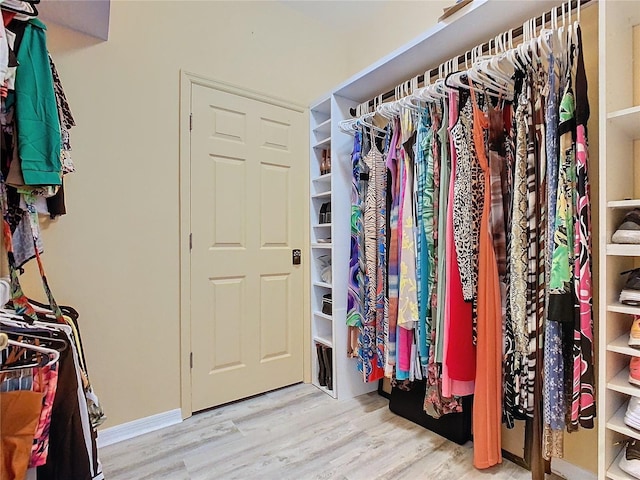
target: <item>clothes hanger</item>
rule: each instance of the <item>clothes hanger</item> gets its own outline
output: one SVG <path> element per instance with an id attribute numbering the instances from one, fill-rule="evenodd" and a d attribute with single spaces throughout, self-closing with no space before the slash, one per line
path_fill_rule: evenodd
<path id="1" fill-rule="evenodd" d="M 488 62 L 491 57 L 491 55 L 482 55 L 483 43 L 474 48 L 475 54 L 471 67 L 467 71 L 467 77 L 469 81 L 467 87 L 468 89 L 472 89 L 476 92 L 483 94 L 496 95 L 502 94 L 503 87 L 495 82 L 493 78 L 486 74 L 484 65 Z M 489 54 L 491 53 L 491 48 L 492 42 L 488 41 L 487 48 Z M 482 88 L 475 87 L 474 85 L 480 85 Z"/>
<path id="2" fill-rule="evenodd" d="M 577 48 L 578 42 L 578 31 L 580 24 L 580 0 L 577 0 L 576 20 L 571 24 L 570 29 L 570 33 L 572 46 L 576 46 Z"/>
<path id="3" fill-rule="evenodd" d="M 394 100 L 384 103 L 381 102 L 376 109 L 377 113 L 383 117 L 391 121 L 399 115 L 399 111 L 397 108 L 397 101 L 399 100 L 398 87 L 394 88 Z"/>
<path id="4" fill-rule="evenodd" d="M 513 85 L 511 80 L 511 76 L 502 71 L 499 63 L 500 59 L 499 48 L 500 41 L 499 36 L 493 40 L 494 50 L 492 53 L 491 45 L 490 41 L 488 49 L 489 54 L 480 56 L 469 71 L 469 77 L 476 83 L 480 84 L 486 89 L 488 94 L 495 94 L 511 98 L 513 94 Z"/>
<path id="5" fill-rule="evenodd" d="M 19 14 L 13 19 L 24 21 L 24 19 L 28 20 L 34 17 L 38 17 L 38 11 L 35 5 L 36 2 L 29 2 L 18 0 L 4 0 L 0 6 L 0 9 Z M 25 17 L 20 16 L 24 15 Z"/>
<path id="6" fill-rule="evenodd" d="M 404 107 L 417 112 L 418 111 L 422 110 L 421 99 L 417 94 L 418 86 L 418 76 L 414 76 L 408 83 L 410 83 L 410 92 L 408 95 L 401 99 L 401 105 Z M 427 80 L 425 76 L 425 83 Z M 413 102 L 416 101 L 416 103 Z"/>
<path id="7" fill-rule="evenodd" d="M 59 360 L 60 353 L 56 350 L 23 342 L 7 339 L 7 343 L 8 347 L 14 347 L 36 353 L 36 360 L 28 359 L 30 363 L 26 364 L 20 363 L 16 363 L 13 361 L 5 363 L 0 367 L 0 372 L 10 372 L 21 369 L 30 368 L 38 368 L 52 365 Z M 27 352 L 19 352 L 20 357 L 21 355 Z M 46 358 L 38 358 L 43 356 Z"/>
<path id="8" fill-rule="evenodd" d="M 462 78 L 468 75 L 468 70 L 475 59 L 475 53 L 479 47 L 483 47 L 480 45 L 475 47 L 470 51 L 465 52 L 465 68 L 461 70 L 456 69 L 456 71 L 448 75 L 445 80 L 445 85 L 450 88 L 459 90 L 460 89 L 470 90 L 472 88 L 479 93 L 484 93 L 475 87 L 470 86 L 469 84 L 462 81 Z M 468 60 L 467 53 L 470 57 L 471 64 L 468 64 Z"/>
<path id="9" fill-rule="evenodd" d="M 545 28 L 546 24 L 545 17 L 546 19 L 546 12 L 542 16 L 542 26 L 539 34 L 538 41 L 538 46 L 543 54 L 542 56 L 546 59 L 552 52 L 552 49 L 549 43 L 549 41 L 553 32 L 552 28 L 547 29 Z M 551 19 L 552 15 L 550 11 L 550 28 L 551 26 Z"/>
<path id="10" fill-rule="evenodd" d="M 421 93 L 421 97 L 428 99 L 433 102 L 438 102 L 447 96 L 445 91 L 444 80 L 446 76 L 445 69 L 448 73 L 450 67 L 453 63 L 453 59 L 451 59 L 440 65 L 438 69 L 438 77 L 435 82 L 431 83 L 431 82 L 425 87 Z M 425 72 L 425 78 L 429 73 L 430 72 Z"/>
<path id="11" fill-rule="evenodd" d="M 353 134 L 356 130 L 355 126 L 357 123 L 357 119 L 347 119 L 338 122 L 338 126 L 341 132 L 349 134 Z"/>
<path id="12" fill-rule="evenodd" d="M 9 339 L 16 340 L 16 339 L 11 337 L 19 336 L 26 337 L 38 341 L 38 346 L 50 348 L 60 352 L 64 351 L 68 347 L 68 343 L 65 339 L 52 337 L 46 335 L 47 332 L 52 333 L 44 330 L 38 331 L 39 330 L 30 331 L 16 327 L 16 330 L 6 327 L 3 333 L 9 336 Z"/>
<path id="13" fill-rule="evenodd" d="M 373 100 L 374 105 L 372 110 L 371 110 L 368 102 L 362 104 L 365 109 L 365 113 L 359 118 L 359 122 L 362 126 L 367 127 L 374 131 L 386 134 L 386 130 L 378 128 L 373 122 L 369 122 L 368 120 L 373 118 L 376 113 L 376 97 Z M 378 103 L 381 103 L 382 96 L 377 97 Z"/>

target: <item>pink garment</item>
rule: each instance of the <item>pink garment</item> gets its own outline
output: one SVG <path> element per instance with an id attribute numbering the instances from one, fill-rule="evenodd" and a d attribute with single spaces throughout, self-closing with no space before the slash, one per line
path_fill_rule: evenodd
<path id="1" fill-rule="evenodd" d="M 39 374 L 34 374 L 34 390 L 44 394 L 42 409 L 34 437 L 34 442 L 32 447 L 31 456 L 29 467 L 36 467 L 46 464 L 48 455 L 49 441 L 49 433 L 51 421 L 51 415 L 57 387 L 58 375 L 57 363 L 50 366 L 41 368 Z"/>

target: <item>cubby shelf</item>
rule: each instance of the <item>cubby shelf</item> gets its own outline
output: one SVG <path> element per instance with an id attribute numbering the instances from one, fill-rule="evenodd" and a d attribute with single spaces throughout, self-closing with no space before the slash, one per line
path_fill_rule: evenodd
<path id="1" fill-rule="evenodd" d="M 614 256 L 640 256 L 640 244 L 615 244 L 611 243 L 606 245 L 606 251 L 607 255 Z"/>
<path id="2" fill-rule="evenodd" d="M 636 307 L 623 304 L 619 302 L 615 302 L 607 305 L 607 311 L 625 314 L 632 315 L 640 315 L 640 307 Z"/>
<path id="3" fill-rule="evenodd" d="M 640 199 L 626 199 L 622 200 L 611 201 L 607 202 L 607 207 L 610 208 L 631 209 L 632 208 L 640 208 Z"/>
<path id="4" fill-rule="evenodd" d="M 620 460 L 624 454 L 624 447 L 622 449 L 610 466 L 606 473 L 607 479 L 616 480 L 636 480 L 628 474 L 627 474 L 620 469 L 619 464 Z"/>
<path id="5" fill-rule="evenodd" d="M 628 345 L 629 334 L 625 333 L 614 340 L 607 345 L 607 350 L 613 352 L 624 354 L 626 355 L 640 357 L 640 349 L 634 348 Z"/>
<path id="6" fill-rule="evenodd" d="M 606 384 L 608 389 L 636 397 L 640 397 L 640 386 L 636 386 L 628 382 L 629 374 L 629 368 L 624 368 L 610 381 Z"/>
<path id="7" fill-rule="evenodd" d="M 623 131 L 625 135 L 631 139 L 636 140 L 640 139 L 640 106 L 635 106 L 633 107 L 615 111 L 608 114 L 607 117 L 611 125 Z"/>
<path id="8" fill-rule="evenodd" d="M 640 440 L 640 431 L 628 426 L 624 422 L 624 417 L 626 412 L 627 406 L 626 401 L 607 422 L 606 426 L 610 429 L 627 436 Z"/>

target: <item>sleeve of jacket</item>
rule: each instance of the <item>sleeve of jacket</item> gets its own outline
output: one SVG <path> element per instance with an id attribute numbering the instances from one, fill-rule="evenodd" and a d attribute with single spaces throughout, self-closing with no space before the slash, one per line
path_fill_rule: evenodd
<path id="1" fill-rule="evenodd" d="M 27 26 L 17 56 L 19 64 L 16 75 L 15 87 L 16 97 L 16 118 L 18 134 L 18 149 L 25 185 L 61 185 L 61 164 L 60 160 L 61 144 L 60 128 L 51 70 L 49 63 L 46 41 L 45 25 L 37 19 L 31 19 Z"/>

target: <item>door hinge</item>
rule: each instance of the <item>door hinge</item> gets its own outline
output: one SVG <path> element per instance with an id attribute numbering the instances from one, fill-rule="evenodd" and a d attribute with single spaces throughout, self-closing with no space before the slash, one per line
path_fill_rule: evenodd
<path id="1" fill-rule="evenodd" d="M 193 352 L 191 352 L 190 355 L 190 367 L 192 370 L 193 366 Z"/>
<path id="2" fill-rule="evenodd" d="M 191 251 L 192 249 L 192 233 L 190 233 L 189 238 L 189 247 Z"/>
<path id="3" fill-rule="evenodd" d="M 193 125 L 193 117 L 192 113 L 190 113 L 189 118 L 189 129 L 191 132 Z"/>

